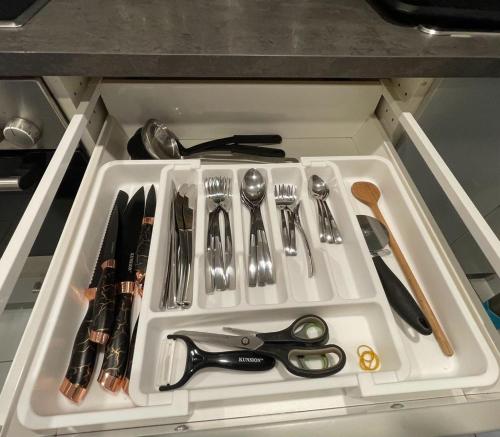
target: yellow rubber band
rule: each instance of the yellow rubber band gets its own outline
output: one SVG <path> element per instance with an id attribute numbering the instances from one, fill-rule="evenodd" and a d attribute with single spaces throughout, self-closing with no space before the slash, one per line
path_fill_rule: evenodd
<path id="1" fill-rule="evenodd" d="M 359 365 L 362 370 L 367 371 L 377 371 L 380 367 L 380 358 L 370 346 L 366 345 L 361 345 L 357 347 L 357 352 L 359 359 Z"/>

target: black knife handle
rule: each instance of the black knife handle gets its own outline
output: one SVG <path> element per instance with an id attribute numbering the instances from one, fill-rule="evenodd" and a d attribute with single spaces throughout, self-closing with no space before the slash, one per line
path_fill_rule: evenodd
<path id="1" fill-rule="evenodd" d="M 93 312 L 94 299 L 92 298 L 89 302 L 87 311 L 77 332 L 74 342 L 68 367 L 63 381 L 59 389 L 61 393 L 69 399 L 77 403 L 81 401 L 86 395 L 88 386 L 91 380 L 96 361 L 97 351 L 97 344 L 90 341 L 89 336 Z"/>
<path id="2" fill-rule="evenodd" d="M 106 389 L 115 393 L 121 387 L 125 373 L 128 360 L 129 345 L 130 337 L 130 326 L 131 312 L 134 294 L 127 291 L 125 292 L 120 292 L 117 297 L 117 302 L 116 315 L 111 337 L 106 345 L 102 367 L 98 379 L 99 383 Z M 132 282 L 121 283 L 122 288 L 124 284 L 133 284 Z M 133 285 L 131 285 L 127 290 L 133 290 Z"/>
<path id="3" fill-rule="evenodd" d="M 103 263 L 103 270 L 97 288 L 96 295 L 93 307 L 93 312 L 90 336 L 90 340 L 96 343 L 102 344 L 106 344 L 109 338 L 113 324 L 115 308 L 115 260 L 108 260 Z"/>
<path id="4" fill-rule="evenodd" d="M 388 301 L 390 305 L 403 320 L 420 333 L 424 335 L 430 335 L 432 330 L 425 316 L 409 292 L 399 279 L 389 268 L 385 263 L 380 256 L 377 255 L 372 258 L 381 281 Z"/>
<path id="5" fill-rule="evenodd" d="M 129 384 L 133 359 L 134 352 L 138 326 L 139 321 L 139 317 L 138 317 L 134 326 L 129 347 L 128 356 L 128 361 L 125 373 L 123 387 L 124 391 L 128 394 L 129 390 Z"/>
<path id="6" fill-rule="evenodd" d="M 152 233 L 153 229 L 153 222 L 154 218 L 150 217 L 143 218 L 143 223 L 141 227 L 136 254 L 136 260 L 135 265 L 137 282 L 142 291 L 142 289 L 144 282 L 144 278 L 146 273 Z"/>

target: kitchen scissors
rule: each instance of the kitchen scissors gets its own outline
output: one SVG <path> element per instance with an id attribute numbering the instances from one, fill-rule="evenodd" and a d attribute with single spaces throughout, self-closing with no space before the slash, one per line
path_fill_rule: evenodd
<path id="1" fill-rule="evenodd" d="M 282 362 L 289 372 L 300 377 L 313 378 L 326 377 L 337 373 L 344 367 L 346 360 L 346 354 L 340 346 L 333 344 L 327 344 L 329 337 L 328 326 L 322 318 L 314 315 L 305 315 L 297 319 L 288 327 L 280 331 L 264 333 L 232 328 L 223 328 L 226 332 L 230 332 L 235 335 L 210 333 L 184 330 L 176 332 L 166 338 L 184 340 L 188 348 L 186 371 L 180 382 L 185 383 L 194 372 L 192 359 L 200 356 L 199 351 L 203 354 L 211 354 L 196 347 L 193 342 L 201 342 L 225 346 L 232 348 L 245 349 L 254 353 L 256 357 L 267 357 Z M 165 386 L 162 390 L 168 390 L 179 386 L 177 383 L 172 386 Z M 190 374 L 186 380 L 186 372 Z"/>

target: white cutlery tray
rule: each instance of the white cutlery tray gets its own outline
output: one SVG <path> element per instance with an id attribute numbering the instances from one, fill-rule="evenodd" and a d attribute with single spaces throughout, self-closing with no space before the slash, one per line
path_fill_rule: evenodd
<path id="1" fill-rule="evenodd" d="M 247 266 L 249 212 L 239 201 L 239 188 L 243 175 L 252 165 L 202 165 L 196 160 L 170 161 L 113 161 L 101 169 L 72 252 L 61 276 L 60 287 L 47 326 L 52 335 L 44 336 L 33 370 L 21 396 L 18 412 L 21 422 L 32 429 L 38 429 L 107 423 L 114 421 L 165 423 L 166 418 L 185 418 L 199 405 L 217 404 L 231 399 L 257 403 L 286 395 L 295 395 L 307 404 L 308 394 L 327 393 L 354 397 L 405 394 L 492 385 L 498 377 L 498 366 L 489 347 L 479 333 L 479 329 L 457 290 L 449 273 L 392 165 L 386 160 L 376 157 L 302 158 L 301 164 L 270 164 L 254 165 L 263 175 L 267 184 L 267 196 L 261 208 L 275 269 L 276 283 L 263 287 L 247 287 Z M 101 365 L 100 356 L 87 397 L 80 405 L 74 404 L 60 394 L 58 388 L 64 377 L 75 334 L 88 306 L 79 293 L 88 285 L 104 231 L 107 214 L 119 189 L 132 193 L 142 185 L 152 184 L 157 188 L 157 206 L 131 377 L 129 398 L 122 392 L 113 395 L 104 391 L 95 380 Z M 182 388 L 169 392 L 158 392 L 158 376 L 162 371 L 162 355 L 167 335 L 181 329 L 222 333 L 223 325 L 264 332 L 283 329 L 305 313 L 322 316 L 330 328 L 330 342 L 342 346 L 348 358 L 344 369 L 334 376 L 316 379 L 300 378 L 289 374 L 281 364 L 266 372 L 244 372 L 207 368 L 199 372 Z M 350 187 L 357 180 L 373 181 L 381 190 L 380 207 L 455 350 L 454 357 L 444 357 L 433 336 L 420 336 L 394 314 L 389 306 L 356 219 L 356 214 L 371 214 L 368 208 L 351 196 Z M 167 261 L 171 181 L 178 187 L 185 182 L 197 185 L 192 280 L 193 304 L 189 309 L 159 310 L 159 304 L 164 288 Z M 233 200 L 230 212 L 236 271 L 235 289 L 205 294 L 205 250 L 207 215 L 203 182 L 207 176 L 231 176 Z M 298 257 L 286 257 L 282 246 L 279 217 L 274 201 L 273 186 L 282 183 L 297 184 L 302 223 L 309 238 L 315 263 L 315 275 L 309 279 L 301 236 L 297 234 Z M 307 193 L 307 180 L 311 174 L 319 174 L 330 187 L 329 205 L 345 241 L 340 245 L 320 243 L 315 203 Z M 381 368 L 376 373 L 360 370 L 356 349 L 362 343 L 371 346 L 381 358 Z M 389 255 L 384 260 L 406 285 L 404 276 L 393 256 Z M 177 347 L 173 359 L 176 367 L 182 366 L 185 355 Z M 204 350 L 222 350 L 201 343 Z"/>

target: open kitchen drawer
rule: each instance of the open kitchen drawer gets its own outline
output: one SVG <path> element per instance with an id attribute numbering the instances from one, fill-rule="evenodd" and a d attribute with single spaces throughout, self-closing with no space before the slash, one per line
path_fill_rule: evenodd
<path id="1" fill-rule="evenodd" d="M 498 274 L 500 273 L 500 243 L 402 102 L 381 82 L 301 83 L 91 81 L 9 248 L 8 260 L 2 259 L 2 294 L 6 294 L 16 280 L 16 259 L 24 259 L 86 124 L 100 96 L 108 114 L 0 399 L 0 422 L 6 431 L 15 426 L 15 435 L 30 435 L 28 428 L 36 429 L 39 433 L 64 433 L 135 428 L 128 433 L 142 435 L 139 427 L 157 425 L 157 433 L 172 431 L 181 423 L 196 430 L 317 419 L 318 430 L 322 421 L 335 416 L 347 424 L 355 414 L 358 432 L 364 434 L 366 425 L 385 419 L 389 410 L 395 420 L 405 414 L 405 420 L 420 420 L 427 414 L 430 421 L 439 406 L 448 420 L 440 426 L 440 434 L 466 432 L 462 422 L 471 410 L 477 420 L 485 414 L 484 427 L 500 428 L 500 418 L 489 413 L 500 405 L 500 387 L 497 387 L 500 357 L 495 332 L 402 164 L 386 131 L 397 125 L 406 131 Z M 390 383 L 392 378 L 408 379 L 397 390 L 375 391 L 348 388 L 351 383 L 309 387 L 292 395 L 283 390 L 273 395 L 212 401 L 200 394 L 197 402 L 186 402 L 187 392 L 180 392 L 176 398 L 184 407 L 169 415 L 162 402 L 137 406 L 123 392 L 115 396 L 101 392 L 95 380 L 88 399 L 77 407 L 56 392 L 63 377 L 74 334 L 86 309 L 66 311 L 70 303 L 77 302 L 69 284 L 80 290 L 90 278 L 92 259 L 74 275 L 83 233 L 89 227 L 89 211 L 98 196 L 97 187 L 103 185 L 103 173 L 117 164 L 111 161 L 128 159 L 125 142 L 149 117 L 165 120 L 186 145 L 237 133 L 277 133 L 283 136 L 282 146 L 290 157 L 311 157 L 302 162 L 320 166 L 331 160 L 348 181 L 359 174 L 351 174 L 342 166 L 351 159 L 339 157 L 361 156 L 384 158 L 420 232 L 425 233 L 433 258 L 446 274 L 446 285 L 452 290 L 447 302 L 437 290 L 426 292 L 456 351 L 454 358 L 444 358 L 432 337 L 416 348 L 412 341 L 399 331 L 389 310 L 367 309 L 375 320 L 389 319 L 390 329 L 380 333 L 394 339 L 392 350 L 405 356 L 401 363 L 395 356 L 387 359 L 398 372 L 380 374 L 378 383 Z M 141 176 L 138 182 L 159 184 L 161 168 L 183 163 L 150 163 L 150 175 Z M 279 306 L 285 301 L 278 292 L 276 302 L 276 319 L 288 319 Z M 412 407 L 418 407 L 421 414 L 410 419 Z M 200 299 L 199 318 L 208 304 Z M 340 189 L 348 206 L 347 189 Z M 456 385 L 449 382 L 455 377 L 463 377 Z M 155 229 L 158 247 L 161 229 Z M 147 323 L 141 321 L 138 338 Z M 147 435 L 155 435 L 155 428 L 148 428 Z M 231 320 L 231 308 L 223 308 Z M 455 320 L 453 310 L 464 317 Z M 204 166 L 197 161 L 185 166 Z M 356 207 L 351 212 L 368 212 Z M 405 240 L 411 250 L 411 239 Z"/>

